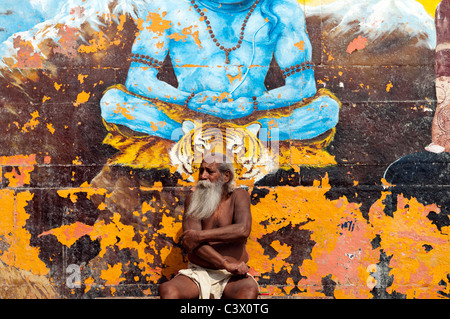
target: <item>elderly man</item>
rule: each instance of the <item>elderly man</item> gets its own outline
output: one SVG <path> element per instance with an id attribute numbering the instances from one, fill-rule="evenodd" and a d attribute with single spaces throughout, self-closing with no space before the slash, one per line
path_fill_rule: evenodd
<path id="1" fill-rule="evenodd" d="M 160 296 L 164 299 L 218 299 L 222 298 L 237 299 L 256 299 L 258 295 L 258 285 L 253 277 L 246 273 L 250 270 L 246 264 L 249 258 L 245 247 L 251 228 L 250 196 L 244 189 L 234 189 L 234 170 L 232 164 L 224 162 L 221 155 L 209 155 L 204 158 L 200 167 L 199 178 L 194 191 L 186 200 L 183 224 L 183 243 L 188 252 L 189 265 L 187 269 L 180 270 L 177 276 L 159 287 Z"/>

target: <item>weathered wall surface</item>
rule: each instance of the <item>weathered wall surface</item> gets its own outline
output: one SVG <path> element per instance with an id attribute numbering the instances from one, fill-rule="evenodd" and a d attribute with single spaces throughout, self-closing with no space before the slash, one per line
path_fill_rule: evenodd
<path id="1" fill-rule="evenodd" d="M 238 185 L 248 187 L 252 200 L 253 228 L 247 247 L 251 258 L 249 265 L 263 292 L 270 294 L 344 298 L 448 298 L 450 294 L 450 266 L 448 166 L 449 158 L 445 142 L 448 81 L 448 0 L 443 0 L 441 14 L 435 19 L 435 9 L 440 1 L 359 1 L 338 0 L 334 1 L 299 1 L 305 13 L 317 88 L 340 101 L 339 121 L 331 134 L 306 141 L 290 139 L 279 142 L 279 168 L 271 172 L 263 171 L 268 166 L 258 154 L 266 150 L 247 125 L 255 122 L 204 116 L 202 132 L 208 136 L 207 128 L 218 127 L 227 139 L 248 140 L 246 154 L 257 161 L 238 164 Z M 184 199 L 194 185 L 195 164 L 191 175 L 179 168 L 191 165 L 188 155 L 195 155 L 196 129 L 184 133 L 195 142 L 185 144 L 188 152 L 169 153 L 180 146 L 180 140 L 170 140 L 109 123 L 102 117 L 101 104 L 107 88 L 123 88 L 134 62 L 133 43 L 149 32 L 167 34 L 172 42 L 196 41 L 195 27 L 175 35 L 167 13 L 146 14 L 145 7 L 150 1 L 72 1 L 47 1 L 48 10 L 43 10 L 44 1 L 0 8 L 0 18 L 3 22 L 0 71 L 0 298 L 92 298 L 104 296 L 143 296 L 156 294 L 158 284 L 170 278 L 187 263 L 180 241 Z M 158 79 L 176 86 L 176 69 L 190 67 L 167 58 L 158 69 Z M 273 60 L 264 84 L 270 89 L 286 85 L 288 78 Z M 172 104 L 154 103 L 173 119 L 193 119 L 191 113 L 177 110 Z M 132 105 L 119 101 L 113 113 L 131 122 L 137 120 Z M 149 127 L 156 132 L 170 122 L 148 122 Z M 276 110 L 267 110 L 264 116 L 275 121 L 281 117 Z M 243 79 L 240 73 L 229 77 L 230 82 Z M 226 136 L 225 128 L 235 128 L 232 137 Z M 18 16 L 24 18 L 21 27 L 14 23 Z M 446 30 L 436 34 L 435 22 Z M 299 51 L 307 50 L 301 42 L 296 42 Z M 251 153 L 250 146 L 258 147 L 256 153 Z M 432 142 L 431 151 L 423 149 Z"/>

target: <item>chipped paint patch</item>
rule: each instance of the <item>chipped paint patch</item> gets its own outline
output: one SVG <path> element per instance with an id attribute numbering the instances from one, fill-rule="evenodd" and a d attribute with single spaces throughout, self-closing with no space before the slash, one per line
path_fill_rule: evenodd
<path id="1" fill-rule="evenodd" d="M 393 85 L 391 81 L 389 81 L 389 82 L 386 86 L 386 92 L 390 92 L 390 91 L 393 87 Z"/>
<path id="2" fill-rule="evenodd" d="M 296 43 L 293 45 L 301 51 L 304 51 L 305 47 L 304 49 L 304 41 L 300 41 Z"/>
<path id="3" fill-rule="evenodd" d="M 116 286 L 121 282 L 125 280 L 125 278 L 121 278 L 122 274 L 122 264 L 119 263 L 112 266 L 108 265 L 108 269 L 101 272 L 101 274 L 100 278 L 105 280 L 106 281 L 105 285 Z"/>
<path id="4" fill-rule="evenodd" d="M 120 114 L 126 118 L 126 119 L 130 120 L 134 120 L 135 118 L 136 117 L 131 115 L 127 105 L 123 106 L 122 106 L 118 103 L 113 111 L 114 114 Z M 152 125 L 154 125 L 153 123 Z"/>
<path id="5" fill-rule="evenodd" d="M 74 28 L 67 25 L 60 25 L 58 30 L 58 34 L 59 40 L 57 42 L 59 46 L 54 47 L 53 50 L 54 53 L 59 53 L 71 57 L 75 57 L 77 53 L 77 40 L 79 36 L 79 32 L 78 28 Z"/>
<path id="6" fill-rule="evenodd" d="M 351 41 L 347 48 L 346 52 L 350 54 L 351 54 L 355 51 L 364 49 L 366 46 L 368 42 L 368 39 L 361 36 L 359 36 L 352 41 Z"/>
<path id="7" fill-rule="evenodd" d="M 37 275 L 46 275 L 49 271 L 45 264 L 39 259 L 40 248 L 30 246 L 31 235 L 26 228 L 27 219 L 31 216 L 26 211 L 26 207 L 33 201 L 34 194 L 29 191 L 17 192 L 13 190 L 5 189 L 0 189 L 0 206 L 2 209 L 2 221 L 0 224 L 0 234 L 3 250 L 0 256 L 0 260 L 7 265 L 30 272 Z"/>
<path id="8" fill-rule="evenodd" d="M 18 49 L 17 56 L 17 68 L 42 68 L 42 63 L 41 56 L 35 50 L 31 41 L 26 41 L 21 38 L 21 36 L 14 37 L 13 44 L 15 49 Z"/>
<path id="9" fill-rule="evenodd" d="M 71 247 L 77 240 L 83 236 L 88 235 L 93 231 L 93 227 L 79 222 L 74 222 L 76 223 L 70 225 L 66 225 L 41 233 L 38 237 L 49 235 L 53 235 L 56 236 L 59 242 L 68 247 Z"/>
<path id="10" fill-rule="evenodd" d="M 447 278 L 450 267 L 450 257 L 448 252 L 450 248 L 449 233 L 450 226 L 442 227 L 440 231 L 427 216 L 431 212 L 440 213 L 440 209 L 434 204 L 424 206 L 413 198 L 409 200 L 399 196 L 397 210 L 392 217 L 386 215 L 380 210 L 372 210 L 370 216 L 370 222 L 380 235 L 382 239 L 380 243 L 382 249 L 388 256 L 392 256 L 389 265 L 392 269 L 390 273 L 394 279 L 393 283 L 388 292 L 394 291 L 405 294 L 409 298 L 439 298 L 440 283 Z M 414 281 L 414 285 L 409 284 Z"/>
<path id="11" fill-rule="evenodd" d="M 157 13 L 150 12 L 147 17 L 147 22 L 151 21 L 151 23 L 145 28 L 151 32 L 155 33 L 160 36 L 162 35 L 165 30 L 169 29 L 172 25 L 171 21 L 163 19 L 165 15 L 164 13 L 161 15 Z"/>
<path id="12" fill-rule="evenodd" d="M 182 29 L 181 34 L 180 36 L 180 34 L 176 32 L 169 35 L 168 36 L 169 39 L 172 39 L 176 41 L 181 41 L 185 42 L 187 40 L 188 36 L 191 36 L 194 40 L 199 49 L 203 49 L 199 36 L 199 32 L 198 27 L 199 26 L 193 25 Z M 194 32 L 193 29 L 197 29 Z"/>
<path id="13" fill-rule="evenodd" d="M 89 41 L 90 45 L 80 45 L 78 49 L 79 54 L 80 53 L 99 53 L 97 52 L 108 50 L 109 46 L 114 45 L 118 46 L 121 42 L 120 39 L 115 39 L 109 40 L 107 36 L 105 35 L 103 31 L 99 31 L 98 33 L 96 32 L 93 39 Z"/>
<path id="14" fill-rule="evenodd" d="M 83 91 L 78 94 L 75 104 L 74 102 L 74 106 L 76 106 L 76 107 L 80 105 L 89 101 L 90 95 L 90 93 L 88 92 Z"/>
<path id="15" fill-rule="evenodd" d="M 32 130 L 34 130 L 39 123 L 40 123 L 38 119 L 40 116 L 38 111 L 36 110 L 30 114 L 32 118 L 25 124 L 23 126 L 21 130 L 22 133 L 27 133 Z"/>

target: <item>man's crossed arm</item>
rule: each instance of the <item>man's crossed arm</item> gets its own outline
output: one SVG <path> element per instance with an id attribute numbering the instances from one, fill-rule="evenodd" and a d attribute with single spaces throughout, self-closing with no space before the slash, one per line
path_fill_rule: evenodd
<path id="1" fill-rule="evenodd" d="M 188 218 L 183 218 L 183 245 L 188 252 L 194 254 L 198 257 L 212 264 L 219 269 L 225 269 L 236 274 L 244 274 L 248 272 L 248 266 L 243 262 L 232 262 L 223 256 L 208 243 L 213 242 L 220 242 L 229 243 L 239 241 L 245 241 L 248 237 L 250 233 L 252 220 L 250 210 L 250 199 L 248 193 L 243 190 L 237 192 L 235 202 L 234 209 L 233 224 L 212 229 L 203 230 L 201 221 L 196 219 Z M 189 204 L 189 199 L 186 202 L 185 212 Z"/>

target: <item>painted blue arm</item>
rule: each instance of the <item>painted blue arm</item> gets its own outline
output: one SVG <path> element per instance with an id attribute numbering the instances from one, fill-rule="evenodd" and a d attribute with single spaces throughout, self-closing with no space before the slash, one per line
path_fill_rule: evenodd
<path id="1" fill-rule="evenodd" d="M 165 20 L 162 13 L 164 9 L 163 7 L 155 8 L 155 4 L 151 4 L 145 15 L 145 20 L 141 27 L 142 32 L 137 36 L 132 48 L 133 59 L 128 73 L 127 80 L 125 85 L 129 91 L 150 98 L 157 98 L 166 102 L 178 104 L 183 104 L 190 94 L 190 92 L 184 92 L 174 87 L 163 81 L 157 79 L 159 68 L 167 55 L 169 50 L 168 46 L 167 31 L 171 26 L 171 21 Z"/>
<path id="2" fill-rule="evenodd" d="M 281 24 L 282 31 L 276 45 L 274 54 L 276 60 L 282 71 L 288 68 L 300 66 L 305 62 L 310 62 L 312 58 L 312 46 L 306 30 L 306 22 L 304 14 L 298 2 L 284 1 L 274 5 L 274 12 L 281 18 L 279 23 Z M 291 75 L 285 79 L 285 86 L 269 91 L 257 97 L 259 110 L 266 110 L 290 105 L 294 103 L 302 101 L 302 99 L 315 95 L 317 91 L 315 82 L 314 69 L 306 69 Z"/>

